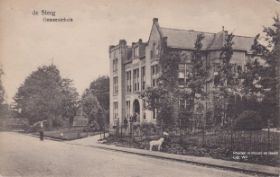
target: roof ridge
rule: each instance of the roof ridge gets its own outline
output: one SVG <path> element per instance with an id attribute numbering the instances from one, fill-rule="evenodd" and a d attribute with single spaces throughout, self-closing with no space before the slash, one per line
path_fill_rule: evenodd
<path id="1" fill-rule="evenodd" d="M 184 31 L 191 32 L 198 32 L 211 34 L 215 34 L 217 33 L 209 32 L 200 31 L 189 29 L 191 30 L 183 29 L 173 28 L 165 27 L 161 27 L 159 28 L 170 30 Z"/>
<path id="2" fill-rule="evenodd" d="M 174 28 L 166 27 L 161 27 L 159 28 L 170 30 L 184 31 L 191 32 L 198 32 L 212 34 L 216 34 L 220 32 L 215 33 L 213 32 L 211 32 L 200 31 L 189 29 L 191 30 L 185 29 Z M 251 36 L 239 35 L 234 34 L 234 36 L 238 37 L 251 38 L 255 38 Z"/>

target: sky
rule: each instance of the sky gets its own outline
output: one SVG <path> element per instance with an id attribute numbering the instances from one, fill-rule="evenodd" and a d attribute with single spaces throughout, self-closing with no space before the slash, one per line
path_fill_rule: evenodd
<path id="1" fill-rule="evenodd" d="M 93 80 L 103 75 L 109 75 L 109 65 L 108 46 L 117 44 L 120 39 L 126 39 L 128 44 L 141 38 L 147 42 L 152 24 L 152 19 L 155 17 L 159 19 L 159 26 L 166 27 L 211 32 L 218 32 L 222 30 L 222 25 L 227 30 L 237 35 L 254 36 L 258 33 L 262 32 L 263 26 L 270 26 L 272 23 L 272 18 L 278 12 L 280 15 L 280 3 L 275 0 L 178 0 L 47 0 L 0 0 L 0 65 L 4 71 L 3 81 L 6 93 L 6 100 L 11 103 L 18 88 L 24 82 L 25 78 L 40 66 L 44 65 L 55 64 L 61 72 L 62 77 L 72 79 L 76 88 L 80 94 L 86 89 Z M 44 22 L 43 17 L 50 18 L 72 18 L 73 22 Z M 55 16 L 45 15 L 40 14 L 42 10 L 51 11 L 55 11 Z M 33 15 L 32 11 L 38 11 L 39 15 Z"/>

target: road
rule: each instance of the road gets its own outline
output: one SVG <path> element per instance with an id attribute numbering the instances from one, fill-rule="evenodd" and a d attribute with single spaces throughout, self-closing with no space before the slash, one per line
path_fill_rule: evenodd
<path id="1" fill-rule="evenodd" d="M 217 177 L 221 176 L 226 177 L 238 177 L 251 176 L 246 174 L 237 172 L 200 166 L 179 162 L 148 157 L 106 150 L 80 145 L 71 144 L 63 142 L 59 142 L 50 140 L 40 141 L 38 138 L 16 133 L 0 132 L 0 176 L 38 176 L 48 177 L 52 176 L 69 177 L 89 176 L 98 177 Z"/>

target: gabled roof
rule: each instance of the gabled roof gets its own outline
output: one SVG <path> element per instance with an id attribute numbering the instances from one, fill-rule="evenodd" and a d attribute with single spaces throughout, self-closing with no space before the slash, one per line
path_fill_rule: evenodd
<path id="1" fill-rule="evenodd" d="M 233 47 L 234 49 L 239 50 L 244 50 L 248 52 L 252 51 L 251 50 L 251 46 L 253 45 L 254 41 L 255 38 L 253 37 L 237 36 L 236 35 L 233 39 L 234 44 Z"/>
<path id="2" fill-rule="evenodd" d="M 160 27 L 160 30 L 163 36 L 163 37 L 167 37 L 167 46 L 172 47 L 170 48 L 188 49 L 193 50 L 194 48 L 194 44 L 197 38 L 197 35 L 201 33 L 204 34 L 205 38 L 202 41 L 203 46 L 202 50 L 218 50 L 222 48 L 224 44 L 225 33 L 227 32 L 223 31 L 216 33 L 203 32 L 191 30 L 174 29 L 162 27 Z M 237 50 L 241 50 L 249 52 L 254 41 L 254 37 L 235 36 L 233 39 L 234 42 L 233 49 Z"/>
<path id="3" fill-rule="evenodd" d="M 202 32 L 195 31 L 191 30 L 187 30 L 175 29 L 165 28 L 161 27 L 162 36 L 167 37 L 167 44 L 169 47 L 176 48 L 190 49 L 194 49 L 194 44 L 196 40 L 198 34 L 202 33 Z M 204 40 L 202 41 L 203 45 L 203 49 L 207 49 L 209 45 L 212 41 L 214 37 L 215 34 L 213 33 L 203 33 L 205 36 Z"/>

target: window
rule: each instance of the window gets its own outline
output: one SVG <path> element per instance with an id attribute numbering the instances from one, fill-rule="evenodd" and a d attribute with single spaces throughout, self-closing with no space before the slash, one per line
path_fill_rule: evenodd
<path id="1" fill-rule="evenodd" d="M 114 119 L 118 119 L 118 102 L 114 102 L 113 105 L 113 117 Z"/>
<path id="2" fill-rule="evenodd" d="M 185 109 L 186 107 L 186 100 L 182 98 L 180 98 L 179 101 L 179 108 L 181 109 Z"/>
<path id="3" fill-rule="evenodd" d="M 133 91 L 139 91 L 139 69 L 134 69 L 133 72 Z"/>
<path id="4" fill-rule="evenodd" d="M 138 46 L 134 48 L 134 55 L 135 57 L 139 57 L 139 46 Z"/>
<path id="5" fill-rule="evenodd" d="M 178 77 L 179 85 L 184 85 L 185 83 L 185 64 L 179 64 L 178 69 Z"/>
<path id="6" fill-rule="evenodd" d="M 146 110 L 146 103 L 144 99 L 143 101 L 142 111 L 143 113 L 143 119 L 146 119 L 146 113 L 145 108 Z"/>
<path id="7" fill-rule="evenodd" d="M 157 79 L 152 79 L 152 86 L 155 87 L 157 86 Z"/>
<path id="8" fill-rule="evenodd" d="M 178 75 L 179 78 L 184 78 L 185 76 L 185 64 L 179 64 L 178 69 L 178 73 L 179 77 Z"/>
<path id="9" fill-rule="evenodd" d="M 159 56 L 159 47 L 158 45 L 155 49 L 155 56 Z"/>
<path id="10" fill-rule="evenodd" d="M 214 75 L 213 73 L 214 77 L 214 86 L 216 86 L 216 87 L 221 84 L 220 81 L 220 77 L 219 73 L 221 69 L 221 68 L 220 64 L 216 63 L 214 63 L 214 68 L 213 66 L 214 70 Z"/>
<path id="11" fill-rule="evenodd" d="M 155 107 L 153 110 L 153 119 L 156 119 L 157 115 L 157 109 Z"/>
<path id="12" fill-rule="evenodd" d="M 159 66 L 156 64 L 157 65 L 152 65 L 151 67 L 152 71 L 152 75 L 154 75 L 158 74 L 159 70 Z"/>
<path id="13" fill-rule="evenodd" d="M 145 66 L 144 66 L 142 67 L 141 68 L 141 85 L 143 91 L 145 88 Z"/>
<path id="14" fill-rule="evenodd" d="M 153 43 L 152 50 L 152 57 L 158 56 L 159 52 L 158 53 L 158 48 L 156 47 L 156 43 Z"/>
<path id="15" fill-rule="evenodd" d="M 237 64 L 232 64 L 232 71 L 235 73 L 241 73 L 242 70 L 242 66 L 241 66 Z"/>
<path id="16" fill-rule="evenodd" d="M 129 94 L 131 91 L 131 71 L 127 71 L 126 74 L 126 90 Z"/>
<path id="17" fill-rule="evenodd" d="M 118 93 L 118 77 L 114 77 L 113 80 L 113 93 L 114 95 Z"/>
<path id="18" fill-rule="evenodd" d="M 178 69 L 178 79 L 179 85 L 185 85 L 190 78 L 192 74 L 192 65 L 189 63 L 181 63 L 183 64 L 179 64 Z"/>
<path id="19" fill-rule="evenodd" d="M 231 79 L 229 81 L 228 79 L 228 84 L 238 85 L 239 81 L 238 80 L 240 79 L 238 79 L 242 72 L 242 66 L 237 64 L 233 64 L 231 65 L 233 74 Z"/>
<path id="20" fill-rule="evenodd" d="M 130 101 L 126 101 L 126 116 L 128 120 L 130 116 Z"/>
<path id="21" fill-rule="evenodd" d="M 113 72 L 116 72 L 118 68 L 117 69 L 118 65 L 118 59 L 114 59 L 113 62 Z"/>
<path id="22" fill-rule="evenodd" d="M 221 65 L 219 63 L 215 63 L 213 64 L 214 72 L 219 72 L 221 68 Z"/>
<path id="23" fill-rule="evenodd" d="M 185 78 L 188 80 L 192 75 L 192 65 L 190 63 L 186 63 L 185 65 L 186 69 Z"/>
<path id="24" fill-rule="evenodd" d="M 190 105 L 191 101 L 190 98 L 180 98 L 179 101 L 179 109 L 184 110 L 190 111 L 191 109 L 191 103 Z"/>
<path id="25" fill-rule="evenodd" d="M 150 58 L 153 58 L 159 56 L 160 52 L 160 46 L 155 43 L 152 44 L 152 49 L 150 51 Z"/>
<path id="26" fill-rule="evenodd" d="M 153 87 L 157 86 L 157 82 L 159 70 L 159 65 L 155 64 L 157 65 L 153 65 L 151 66 L 152 74 L 152 85 Z"/>

